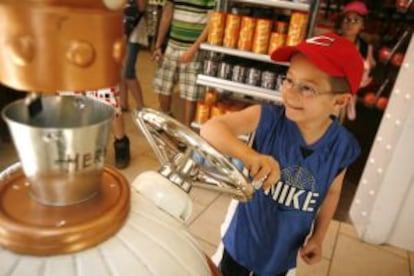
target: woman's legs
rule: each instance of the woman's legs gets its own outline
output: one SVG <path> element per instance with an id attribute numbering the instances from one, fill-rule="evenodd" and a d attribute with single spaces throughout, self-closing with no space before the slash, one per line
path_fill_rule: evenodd
<path id="1" fill-rule="evenodd" d="M 139 81 L 136 75 L 136 71 L 135 69 L 137 58 L 139 51 L 139 43 L 133 43 L 129 42 L 128 44 L 126 60 L 125 66 L 123 74 L 123 80 L 120 87 L 121 91 L 121 106 L 124 110 L 128 105 L 128 90 L 131 92 L 136 104 L 136 109 L 141 109 L 144 105 L 142 93 L 142 89 Z"/>
<path id="2" fill-rule="evenodd" d="M 122 111 L 127 111 L 128 109 L 128 88 L 126 84 L 126 80 L 121 75 L 120 90 L 120 104 Z"/>
<path id="3" fill-rule="evenodd" d="M 129 87 L 129 90 L 134 98 L 136 105 L 136 109 L 141 109 L 143 106 L 144 108 L 144 103 L 143 99 L 142 90 L 140 83 L 138 79 L 134 79 L 128 80 L 127 78 L 126 82 L 127 90 Z M 127 100 L 127 96 L 126 94 L 126 98 Z"/>
<path id="4" fill-rule="evenodd" d="M 125 168 L 129 165 L 130 161 L 130 151 L 129 140 L 125 132 L 124 119 L 122 112 L 120 113 L 116 113 L 112 121 L 112 131 L 115 138 L 114 144 L 115 164 L 116 168 L 121 169 Z"/>

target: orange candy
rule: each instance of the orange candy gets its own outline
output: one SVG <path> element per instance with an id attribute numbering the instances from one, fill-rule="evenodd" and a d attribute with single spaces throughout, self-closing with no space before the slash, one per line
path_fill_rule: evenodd
<path id="1" fill-rule="evenodd" d="M 385 109 L 387 106 L 388 102 L 388 98 L 386 97 L 381 97 L 377 100 L 376 105 L 376 107 L 381 110 L 385 110 Z"/>
<path id="2" fill-rule="evenodd" d="M 372 92 L 367 92 L 369 93 L 366 93 L 363 99 L 363 102 L 367 105 L 371 106 L 375 105 L 376 101 L 376 94 Z"/>

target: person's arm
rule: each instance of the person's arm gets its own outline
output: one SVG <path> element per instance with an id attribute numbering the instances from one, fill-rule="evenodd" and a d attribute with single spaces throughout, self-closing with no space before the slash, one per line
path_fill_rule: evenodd
<path id="1" fill-rule="evenodd" d="M 146 7 L 146 0 L 134 0 L 136 1 L 136 5 L 139 12 L 144 12 Z"/>
<path id="2" fill-rule="evenodd" d="M 207 40 L 208 32 L 208 28 L 210 20 L 210 13 L 212 12 L 209 12 L 208 15 L 208 22 L 199 36 L 195 42 L 189 47 L 185 53 L 183 53 L 179 59 L 180 62 L 182 63 L 186 63 L 190 62 L 193 58 L 195 54 L 198 50 L 200 46 L 200 44 Z"/>
<path id="3" fill-rule="evenodd" d="M 368 46 L 368 48 L 367 59 L 369 63 L 370 67 L 370 71 L 371 70 L 376 66 L 376 63 L 373 52 L 373 47 L 370 43 Z"/>
<path id="4" fill-rule="evenodd" d="M 327 232 L 330 223 L 332 219 L 336 209 L 339 199 L 342 187 L 343 180 L 346 172 L 346 168 L 337 176 L 329 189 L 326 197 L 323 202 L 316 219 L 313 232 L 311 236 L 307 241 L 305 245 L 301 248 L 300 253 L 303 260 L 308 264 L 314 264 L 318 262 L 322 259 L 322 244 Z"/>
<path id="5" fill-rule="evenodd" d="M 174 9 L 174 5 L 172 1 L 167 0 L 164 5 L 163 7 L 162 14 L 158 31 L 157 40 L 156 38 L 155 48 L 153 52 L 152 58 L 157 60 L 158 59 L 162 56 L 162 53 L 161 48 L 167 34 L 173 15 Z"/>
<path id="6" fill-rule="evenodd" d="M 250 133 L 256 130 L 261 116 L 261 107 L 257 104 L 241 111 L 228 114 L 211 119 L 201 126 L 200 135 L 208 142 L 220 152 L 224 154 L 229 155 L 242 161 L 244 165 L 249 171 L 254 180 L 259 180 L 266 176 L 268 176 L 262 187 L 265 190 L 272 184 L 279 180 L 280 176 L 280 171 L 278 163 L 271 156 L 260 154 L 243 142 L 236 138 L 240 135 Z"/>

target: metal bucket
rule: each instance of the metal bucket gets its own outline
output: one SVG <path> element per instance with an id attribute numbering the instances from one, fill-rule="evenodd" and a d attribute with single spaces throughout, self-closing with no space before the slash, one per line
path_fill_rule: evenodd
<path id="1" fill-rule="evenodd" d="M 33 117 L 29 116 L 28 108 L 24 100 L 14 102 L 5 107 L 2 114 L 10 129 L 11 134 L 20 159 L 24 173 L 30 186 L 31 196 L 43 204 L 61 206 L 79 203 L 92 197 L 98 193 L 104 166 L 104 158 L 111 125 L 111 120 L 114 114 L 113 108 L 107 104 L 82 96 L 53 96 L 41 98 L 43 110 Z"/>

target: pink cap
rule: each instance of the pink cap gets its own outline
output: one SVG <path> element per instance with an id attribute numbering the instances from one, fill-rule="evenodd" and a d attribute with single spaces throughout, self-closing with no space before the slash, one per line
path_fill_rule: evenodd
<path id="1" fill-rule="evenodd" d="M 342 12 L 345 13 L 352 11 L 356 12 L 362 16 L 365 16 L 368 12 L 368 10 L 366 6 L 363 2 L 359 1 L 353 1 L 355 2 L 351 2 L 344 6 Z"/>
<path id="2" fill-rule="evenodd" d="M 331 76 L 345 77 L 353 94 L 357 93 L 360 86 L 363 73 L 363 59 L 356 47 L 350 40 L 333 33 L 327 33 L 322 35 L 309 38 L 295 46 L 287 46 L 276 49 L 271 55 L 271 59 L 275 61 L 282 62 L 290 61 L 290 60 L 294 53 L 299 52 L 306 56 L 309 60 L 312 63 L 321 70 Z"/>

